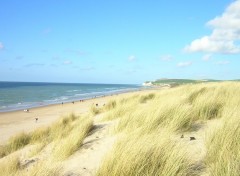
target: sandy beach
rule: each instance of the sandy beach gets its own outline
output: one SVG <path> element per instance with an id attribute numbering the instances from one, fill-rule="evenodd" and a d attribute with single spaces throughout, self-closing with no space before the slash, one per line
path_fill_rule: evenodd
<path id="1" fill-rule="evenodd" d="M 92 104 L 98 104 L 100 107 L 111 99 L 121 96 L 125 96 L 136 93 L 134 92 L 125 93 L 97 98 L 82 101 L 84 102 L 76 101 L 73 103 L 58 104 L 41 107 L 33 108 L 29 109 L 29 112 L 25 112 L 22 110 L 10 112 L 0 112 L 0 145 L 5 144 L 10 137 L 15 135 L 21 132 L 29 132 L 39 127 L 49 125 L 56 120 L 61 117 L 69 114 L 74 113 L 78 115 L 88 112 Z M 142 90 L 141 92 L 150 91 L 152 90 Z M 38 121 L 36 122 L 35 118 L 38 118 Z"/>

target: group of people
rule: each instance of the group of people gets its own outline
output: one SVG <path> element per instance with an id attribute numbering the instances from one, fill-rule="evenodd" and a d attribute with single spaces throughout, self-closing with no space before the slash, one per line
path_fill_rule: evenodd
<path id="1" fill-rule="evenodd" d="M 79 102 L 84 102 L 84 100 L 79 100 Z M 73 101 L 70 103 L 74 104 L 76 102 Z M 62 102 L 61 104 L 63 105 L 65 103 Z"/>
<path id="2" fill-rule="evenodd" d="M 22 111 L 26 112 L 29 112 L 29 109 L 25 109 Z M 35 122 L 38 122 L 39 119 L 37 118 L 35 118 Z M 84 102 L 84 100 L 79 100 L 80 102 Z M 65 103 L 62 102 L 61 104 L 63 105 Z M 72 104 L 74 104 L 74 101 L 72 101 Z"/>

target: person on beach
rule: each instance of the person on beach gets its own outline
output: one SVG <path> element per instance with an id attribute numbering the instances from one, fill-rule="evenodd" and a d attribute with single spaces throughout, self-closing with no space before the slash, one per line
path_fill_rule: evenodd
<path id="1" fill-rule="evenodd" d="M 38 119 L 39 118 L 35 118 L 35 122 L 37 123 Z"/>
<path id="2" fill-rule="evenodd" d="M 24 112 L 29 112 L 29 109 L 24 109 Z"/>

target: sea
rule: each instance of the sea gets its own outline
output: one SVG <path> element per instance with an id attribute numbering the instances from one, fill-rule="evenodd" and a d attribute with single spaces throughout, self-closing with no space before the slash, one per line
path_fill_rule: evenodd
<path id="1" fill-rule="evenodd" d="M 75 101 L 83 100 L 110 95 L 134 91 L 142 89 L 142 85 L 117 84 L 99 84 L 77 83 L 54 83 L 32 82 L 6 82 L 0 81 L 0 112 L 4 112 L 11 111 L 27 109 L 35 107 L 46 106 L 46 105 L 63 103 Z"/>

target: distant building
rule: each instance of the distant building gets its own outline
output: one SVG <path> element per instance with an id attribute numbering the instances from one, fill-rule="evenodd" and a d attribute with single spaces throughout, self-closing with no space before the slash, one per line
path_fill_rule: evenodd
<path id="1" fill-rule="evenodd" d="M 141 85 L 145 86 L 153 86 L 152 82 L 146 82 Z"/>

